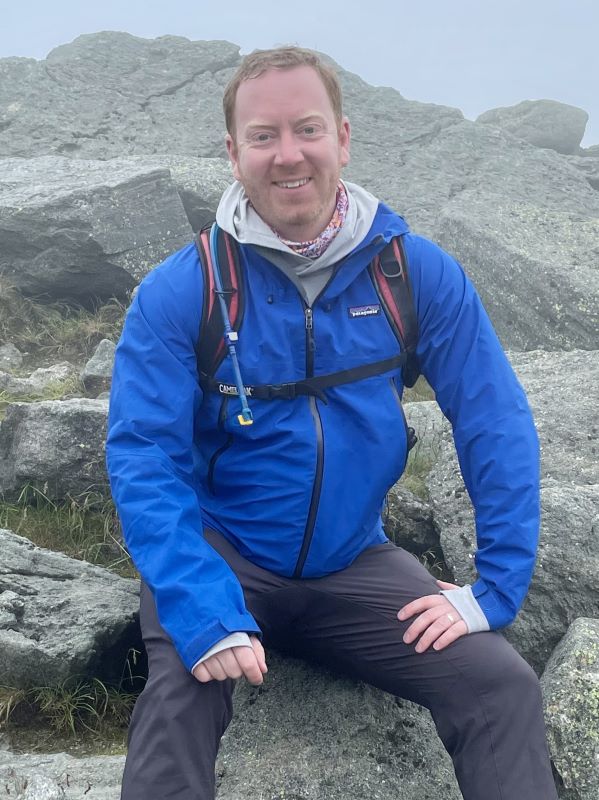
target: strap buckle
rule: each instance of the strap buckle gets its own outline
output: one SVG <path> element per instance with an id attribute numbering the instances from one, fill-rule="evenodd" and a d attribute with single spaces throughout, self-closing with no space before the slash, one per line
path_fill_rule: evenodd
<path id="1" fill-rule="evenodd" d="M 291 400 L 296 398 L 296 383 L 282 383 L 284 384 L 270 385 L 268 392 L 269 399 L 282 399 Z"/>

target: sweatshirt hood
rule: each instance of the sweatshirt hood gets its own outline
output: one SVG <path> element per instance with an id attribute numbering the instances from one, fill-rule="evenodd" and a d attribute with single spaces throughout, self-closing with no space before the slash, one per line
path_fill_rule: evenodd
<path id="1" fill-rule="evenodd" d="M 218 225 L 241 244 L 253 246 L 260 255 L 284 272 L 309 304 L 325 285 L 333 267 L 356 250 L 371 243 L 377 235 L 389 239 L 393 236 L 409 231 L 405 222 L 365 189 L 351 182 L 343 181 L 348 195 L 348 210 L 343 226 L 324 253 L 314 260 L 290 250 L 262 219 L 252 207 L 241 183 L 236 180 L 224 193 L 217 209 L 216 218 Z"/>

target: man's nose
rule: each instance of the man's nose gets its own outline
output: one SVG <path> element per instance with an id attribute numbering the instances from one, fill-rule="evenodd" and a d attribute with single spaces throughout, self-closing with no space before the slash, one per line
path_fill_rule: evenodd
<path id="1" fill-rule="evenodd" d="M 304 157 L 301 148 L 301 143 L 297 137 L 291 132 L 282 132 L 278 138 L 275 159 L 275 165 L 294 165 L 300 163 Z"/>

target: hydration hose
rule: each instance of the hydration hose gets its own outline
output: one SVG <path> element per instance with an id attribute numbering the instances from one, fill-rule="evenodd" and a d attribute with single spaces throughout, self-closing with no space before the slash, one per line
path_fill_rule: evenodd
<path id="1" fill-rule="evenodd" d="M 238 340 L 238 334 L 231 327 L 221 279 L 220 268 L 218 258 L 217 235 L 218 226 L 215 221 L 211 228 L 210 235 L 210 246 L 213 265 L 215 292 L 218 296 L 224 322 L 224 338 L 233 366 L 235 381 L 239 396 L 242 410 L 237 419 L 240 425 L 253 425 L 253 416 L 247 402 L 246 394 L 241 375 L 235 345 Z"/>

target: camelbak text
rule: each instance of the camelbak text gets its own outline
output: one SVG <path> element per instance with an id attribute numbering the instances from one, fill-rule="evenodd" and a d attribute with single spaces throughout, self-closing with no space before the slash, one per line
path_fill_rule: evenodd
<path id="1" fill-rule="evenodd" d="M 218 387 L 219 393 L 223 394 L 232 395 L 239 395 L 239 391 L 236 385 L 232 385 L 220 383 Z M 253 388 L 251 387 L 244 387 L 244 391 L 247 396 L 252 396 Z"/>

